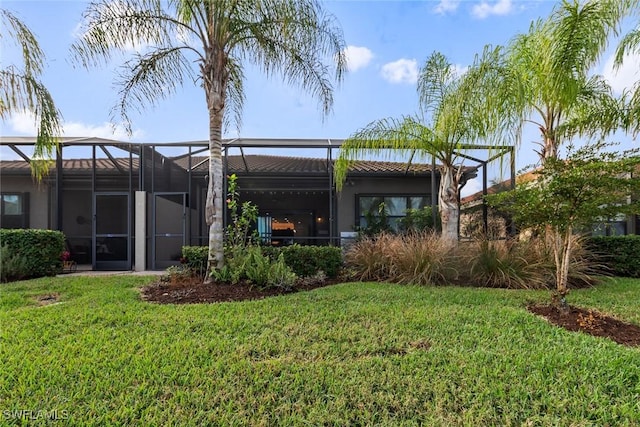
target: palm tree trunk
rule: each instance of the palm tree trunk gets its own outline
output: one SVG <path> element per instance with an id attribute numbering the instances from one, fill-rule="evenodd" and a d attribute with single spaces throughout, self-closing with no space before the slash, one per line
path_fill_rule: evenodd
<path id="1" fill-rule="evenodd" d="M 207 100 L 209 111 L 209 149 L 210 153 L 209 164 L 209 175 L 207 196 L 205 210 L 205 214 L 206 222 L 209 227 L 209 240 L 208 271 L 222 268 L 224 264 L 224 250 L 223 217 L 224 210 L 223 203 L 223 193 L 222 140 L 221 135 L 222 131 L 223 109 L 216 101 L 222 98 L 217 94 L 211 94 L 207 93 Z"/>
<path id="2" fill-rule="evenodd" d="M 452 242 L 458 242 L 458 225 L 459 215 L 458 186 L 457 177 L 453 167 L 449 166 L 442 167 L 439 195 L 439 205 L 442 228 L 442 239 Z"/>

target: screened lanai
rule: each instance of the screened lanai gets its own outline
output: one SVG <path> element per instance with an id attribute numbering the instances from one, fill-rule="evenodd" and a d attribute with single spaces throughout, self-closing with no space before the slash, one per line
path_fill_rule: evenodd
<path id="1" fill-rule="evenodd" d="M 65 232 L 68 248 L 76 262 L 85 268 L 98 270 L 163 269 L 178 262 L 183 245 L 207 245 L 208 229 L 204 219 L 208 174 L 208 141 L 169 143 L 135 143 L 96 138 L 63 138 L 48 176 L 39 183 L 32 181 L 29 165 L 33 152 L 34 137 L 1 137 L 0 141 L 2 189 L 3 199 L 18 201 L 22 214 L 20 226 L 55 229 Z M 333 161 L 343 140 L 327 139 L 263 139 L 237 138 L 223 141 L 225 177 L 236 173 L 241 201 L 253 201 L 259 208 L 257 228 L 263 244 L 284 245 L 295 243 L 310 245 L 339 245 L 341 234 L 353 231 L 363 216 L 361 206 L 376 198 L 393 198 L 401 215 L 405 208 L 431 206 L 435 210 L 439 174 L 433 163 L 367 160 L 354 163 L 342 192 L 336 192 L 333 180 Z M 471 157 L 477 164 L 468 169 L 468 176 L 475 176 L 479 168 L 486 168 L 486 161 Z M 3 213 L 2 226 L 16 220 L 16 216 Z"/>

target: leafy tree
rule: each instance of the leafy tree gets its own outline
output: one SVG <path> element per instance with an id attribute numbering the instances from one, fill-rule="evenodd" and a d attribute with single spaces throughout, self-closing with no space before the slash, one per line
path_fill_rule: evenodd
<path id="1" fill-rule="evenodd" d="M 557 157 L 559 148 L 563 142 L 577 136 L 604 136 L 620 127 L 622 123 L 623 101 L 614 97 L 611 88 L 601 76 L 590 74 L 606 49 L 610 36 L 617 33 L 621 20 L 629 11 L 633 2 L 617 0 L 596 0 L 581 2 L 575 0 L 561 2 L 546 20 L 540 20 L 532 24 L 528 33 L 516 36 L 507 47 L 507 62 L 511 77 L 502 81 L 508 85 L 501 90 L 512 100 L 502 114 L 512 114 L 538 127 L 541 137 L 538 153 L 542 165 L 547 159 Z"/>
<path id="2" fill-rule="evenodd" d="M 154 106 L 186 82 L 198 82 L 204 89 L 209 117 L 209 183 L 206 205 L 206 222 L 209 227 L 209 269 L 223 267 L 223 174 L 221 149 L 223 124 L 234 122 L 239 126 L 243 99 L 244 64 L 250 63 L 260 68 L 268 75 L 279 74 L 289 83 L 297 85 L 317 98 L 325 115 L 330 110 L 333 100 L 332 76 L 340 81 L 346 68 L 343 35 L 335 19 L 314 0 L 99 0 L 90 4 L 86 10 L 82 35 L 72 48 L 75 58 L 85 67 L 107 65 L 116 53 L 127 53 L 133 46 L 139 50 L 122 66 L 119 82 L 120 100 L 114 109 L 129 127 L 129 112 L 133 107 Z M 327 61 L 334 62 L 335 71 L 330 70 Z"/>
<path id="3" fill-rule="evenodd" d="M 454 66 L 440 52 L 434 52 L 427 60 L 421 70 L 417 87 L 422 110 L 420 115 L 383 119 L 373 122 L 351 135 L 342 145 L 335 165 L 335 176 L 338 189 L 342 187 L 347 175 L 350 163 L 362 156 L 371 154 L 382 155 L 391 158 L 397 155 L 411 155 L 412 159 L 435 157 L 439 163 L 440 181 L 438 200 L 443 240 L 458 241 L 459 193 L 465 171 L 460 154 L 469 146 L 477 145 L 479 140 L 488 140 L 496 145 L 504 140 L 489 140 L 495 129 L 503 127 L 513 129 L 509 116 L 498 112 L 508 109 L 502 104 L 509 101 L 508 97 L 502 96 L 499 89 L 507 86 L 499 83 L 504 77 L 501 48 L 485 48 L 482 56 L 478 56 L 467 72 L 459 74 Z M 489 109 L 485 106 L 491 104 L 494 108 Z"/>
<path id="4" fill-rule="evenodd" d="M 568 272 L 573 248 L 578 237 L 593 226 L 600 219 L 619 214 L 640 214 L 640 204 L 636 196 L 640 193 L 640 178 L 635 174 L 640 161 L 637 151 L 620 153 L 608 150 L 612 144 L 598 142 L 576 149 L 569 147 L 569 153 L 565 160 L 554 157 L 547 158 L 544 168 L 536 170 L 536 180 L 519 184 L 514 190 L 487 196 L 488 203 L 495 208 L 511 214 L 515 223 L 522 227 L 545 232 L 554 254 L 556 273 L 556 291 L 563 303 L 568 290 Z"/>
<path id="5" fill-rule="evenodd" d="M 37 138 L 31 164 L 32 173 L 39 181 L 48 171 L 49 161 L 58 145 L 58 137 L 61 132 L 61 115 L 55 105 L 51 94 L 39 79 L 44 66 L 45 56 L 35 36 L 25 24 L 8 10 L 0 8 L 0 39 L 5 50 L 7 42 L 18 46 L 22 54 L 22 65 L 4 64 L 0 67 L 0 119 L 6 120 L 12 113 L 30 112 L 34 114 L 37 128 Z"/>

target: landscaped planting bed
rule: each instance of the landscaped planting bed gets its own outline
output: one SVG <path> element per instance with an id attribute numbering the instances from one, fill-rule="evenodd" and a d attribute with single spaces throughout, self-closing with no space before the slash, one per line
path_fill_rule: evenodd
<path id="1" fill-rule="evenodd" d="M 19 423 L 18 417 L 54 416 L 76 425 L 352 425 L 636 425 L 640 419 L 640 348 L 619 345 L 609 339 L 563 330 L 526 310 L 527 305 L 549 300 L 549 291 L 404 286 L 375 283 L 349 283 L 253 301 L 207 304 L 167 305 L 144 302 L 138 290 L 155 279 L 120 275 L 108 277 L 75 277 L 49 278 L 3 285 L 0 303 L 0 373 L 0 424 Z M 597 287 L 571 291 L 569 301 L 640 325 L 640 280 L 614 278 Z"/>

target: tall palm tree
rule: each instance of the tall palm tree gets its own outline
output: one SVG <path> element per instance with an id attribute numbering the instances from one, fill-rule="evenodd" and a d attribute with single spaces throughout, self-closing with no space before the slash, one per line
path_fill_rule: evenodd
<path id="1" fill-rule="evenodd" d="M 603 136 L 617 129 L 621 123 L 621 100 L 614 97 L 611 89 L 602 76 L 589 74 L 606 49 L 610 36 L 617 33 L 621 20 L 629 9 L 629 3 L 621 0 L 595 0 L 582 2 L 575 0 L 562 2 L 546 20 L 540 20 L 532 24 L 528 33 L 516 36 L 507 47 L 508 65 L 513 77 L 507 80 L 510 86 L 503 91 L 513 99 L 510 104 L 517 107 L 502 114 L 513 114 L 534 125 L 539 129 L 541 137 L 538 153 L 542 165 L 547 158 L 557 158 L 559 148 L 563 142 L 578 135 Z"/>
<path id="2" fill-rule="evenodd" d="M 440 182 L 438 197 L 439 212 L 442 226 L 442 238 L 454 242 L 458 239 L 459 202 L 458 197 L 464 172 L 461 155 L 469 146 L 478 145 L 479 140 L 494 145 L 505 141 L 491 140 L 497 127 L 514 128 L 505 121 L 511 118 L 507 115 L 492 114 L 506 109 L 504 105 L 486 110 L 485 105 L 501 104 L 508 99 L 493 89 L 505 87 L 500 81 L 505 78 L 502 60 L 502 48 L 486 48 L 482 56 L 477 57 L 474 63 L 466 73 L 458 74 L 454 66 L 440 52 L 434 52 L 426 61 L 420 72 L 417 86 L 422 114 L 397 118 L 387 118 L 374 121 L 345 140 L 339 152 L 335 168 L 336 182 L 339 190 L 346 179 L 350 163 L 364 155 L 381 155 L 390 158 L 399 155 L 409 155 L 414 159 L 425 159 L 433 156 L 439 162 Z"/>
<path id="3" fill-rule="evenodd" d="M 240 115 L 244 99 L 243 84 L 245 63 L 255 64 L 267 75 L 280 74 L 289 83 L 300 86 L 318 99 L 325 114 L 330 110 L 333 100 L 332 76 L 339 82 L 346 69 L 343 34 L 334 17 L 324 11 L 319 3 L 314 0 L 98 0 L 87 7 L 82 35 L 72 48 L 75 57 L 86 67 L 108 64 L 115 52 L 125 53 L 133 47 L 139 51 L 125 64 L 120 80 L 120 101 L 114 109 L 129 127 L 129 110 L 140 105 L 154 105 L 171 94 L 185 82 L 198 81 L 204 89 L 209 116 L 209 183 L 205 211 L 206 221 L 209 227 L 209 268 L 223 267 L 223 204 L 221 138 L 223 125 L 233 122 L 240 126 Z M 326 62 L 334 62 L 333 72 Z"/>
<path id="4" fill-rule="evenodd" d="M 35 117 L 37 132 L 37 138 L 31 164 L 32 173 L 37 179 L 41 179 L 48 171 L 49 161 L 58 145 L 58 137 L 61 132 L 61 115 L 55 105 L 51 94 L 39 79 L 42 73 L 45 57 L 35 36 L 25 24 L 8 10 L 0 8 L 0 39 L 5 50 L 7 43 L 12 43 L 18 46 L 22 54 L 22 62 L 21 66 L 3 64 L 0 70 L 0 119 L 8 119 L 13 113 L 31 112 Z"/>

